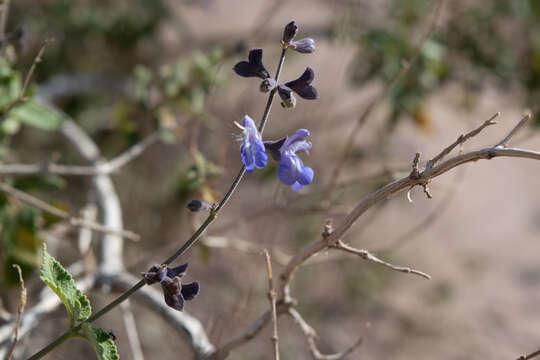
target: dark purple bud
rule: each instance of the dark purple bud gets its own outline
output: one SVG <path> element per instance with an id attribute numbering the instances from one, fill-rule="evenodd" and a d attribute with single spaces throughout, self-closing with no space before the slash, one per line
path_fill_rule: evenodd
<path id="1" fill-rule="evenodd" d="M 287 44 L 291 42 L 294 37 L 296 36 L 298 29 L 298 27 L 295 21 L 291 22 L 285 26 L 283 36 L 283 42 Z"/>
<path id="2" fill-rule="evenodd" d="M 275 88 L 277 86 L 277 82 L 272 78 L 268 78 L 264 80 L 263 80 L 260 86 L 260 91 L 264 93 L 268 92 Z"/>
<path id="3" fill-rule="evenodd" d="M 233 69 L 239 75 L 245 77 L 258 77 L 264 80 L 265 79 L 270 77 L 270 75 L 262 63 L 263 49 L 254 49 L 249 52 L 248 61 L 243 61 L 236 64 Z"/>
<path id="4" fill-rule="evenodd" d="M 314 79 L 314 71 L 308 66 L 305 71 L 298 79 L 283 84 L 287 87 L 291 89 L 295 92 L 301 97 L 305 99 L 312 100 L 318 98 L 318 92 L 316 88 L 311 85 L 311 84 Z"/>
<path id="5" fill-rule="evenodd" d="M 184 299 L 181 293 L 181 287 L 182 287 L 180 278 L 176 277 L 172 279 L 166 276 L 161 282 L 162 290 L 163 288 L 164 299 L 167 305 L 179 311 L 183 311 L 184 303 Z"/>
<path id="6" fill-rule="evenodd" d="M 281 158 L 281 152 L 280 150 L 282 146 L 287 139 L 287 137 L 274 141 L 266 141 L 264 142 L 265 148 L 270 153 L 272 157 L 276 162 L 280 162 Z"/>
<path id="7" fill-rule="evenodd" d="M 181 293 L 185 301 L 186 300 L 192 300 L 198 295 L 200 288 L 199 282 L 197 281 L 196 281 L 191 283 L 182 285 Z"/>
<path id="8" fill-rule="evenodd" d="M 167 275 L 168 270 L 166 265 L 165 264 L 159 265 L 160 264 L 155 264 L 145 273 L 141 273 L 141 274 L 148 285 L 159 282 L 161 282 Z"/>
<path id="9" fill-rule="evenodd" d="M 171 278 L 178 277 L 182 277 L 186 271 L 188 267 L 187 263 L 174 268 L 171 268 L 167 267 L 166 275 Z"/>
<path id="10" fill-rule="evenodd" d="M 291 48 L 292 49 L 298 52 L 303 53 L 311 53 L 315 52 L 315 43 L 313 39 L 311 38 L 305 38 L 300 40 L 292 42 L 290 46 Z"/>
<path id="11" fill-rule="evenodd" d="M 197 212 L 203 210 L 211 210 L 212 206 L 209 204 L 205 202 L 195 199 L 193 200 L 191 200 L 186 206 L 189 210 L 193 212 Z"/>
<path id="12" fill-rule="evenodd" d="M 281 103 L 282 107 L 287 108 L 294 108 L 296 104 L 296 99 L 293 94 L 292 90 L 288 87 L 284 85 L 279 84 L 277 87 L 279 96 L 281 97 L 282 101 Z"/>

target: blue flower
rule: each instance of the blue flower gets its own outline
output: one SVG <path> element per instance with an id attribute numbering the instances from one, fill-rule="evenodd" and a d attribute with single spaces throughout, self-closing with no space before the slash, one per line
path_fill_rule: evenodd
<path id="1" fill-rule="evenodd" d="M 185 273 L 188 267 L 188 264 L 184 264 L 174 268 L 170 268 L 165 264 L 160 265 L 156 264 L 151 267 L 148 272 L 141 274 L 148 285 L 158 282 L 161 284 L 166 304 L 171 307 L 182 312 L 184 305 L 184 300 L 193 300 L 199 292 L 200 288 L 199 282 L 196 281 L 188 284 L 181 284 L 181 278 Z"/>
<path id="2" fill-rule="evenodd" d="M 254 49 L 249 52 L 248 61 L 242 61 L 236 64 L 233 69 L 239 75 L 245 77 L 258 77 L 262 79 L 270 78 L 270 75 L 262 63 L 263 51 L 262 49 Z"/>
<path id="3" fill-rule="evenodd" d="M 286 185 L 290 185 L 296 193 L 304 186 L 310 184 L 313 180 L 314 173 L 312 168 L 305 166 L 297 153 L 304 152 L 308 153 L 311 148 L 311 144 L 307 139 L 310 135 L 308 130 L 304 129 L 298 129 L 295 134 L 290 137 L 285 138 L 275 141 L 269 141 L 264 143 L 267 149 L 275 160 L 279 161 L 278 174 L 279 179 Z"/>
<path id="4" fill-rule="evenodd" d="M 267 161 L 267 157 L 261 135 L 257 129 L 253 120 L 246 114 L 243 119 L 243 126 L 239 126 L 243 129 L 242 140 L 242 144 L 240 149 L 242 161 L 245 166 L 247 172 L 249 173 L 253 172 L 255 168 L 265 168 Z"/>
<path id="5" fill-rule="evenodd" d="M 282 100 L 282 106 L 288 108 L 295 107 L 296 103 L 296 99 L 293 94 L 293 90 L 297 94 L 304 99 L 311 100 L 318 99 L 319 95 L 317 89 L 311 85 L 314 79 L 314 73 L 313 68 L 307 67 L 303 74 L 297 79 L 286 83 L 282 85 L 281 84 L 277 85 L 278 93 Z"/>

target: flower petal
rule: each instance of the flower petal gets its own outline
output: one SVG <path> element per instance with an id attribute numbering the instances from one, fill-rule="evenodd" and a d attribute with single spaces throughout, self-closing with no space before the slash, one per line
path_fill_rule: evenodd
<path id="1" fill-rule="evenodd" d="M 180 277 L 185 273 L 188 267 L 187 263 L 174 268 L 167 268 L 167 276 L 171 278 L 173 278 L 177 276 Z"/>
<path id="2" fill-rule="evenodd" d="M 249 63 L 253 64 L 262 65 L 263 51 L 263 49 L 259 48 L 255 48 L 257 49 L 253 49 L 249 52 L 248 57 Z"/>
<path id="3" fill-rule="evenodd" d="M 267 160 L 268 159 L 266 154 L 264 145 L 261 141 L 257 141 L 255 144 L 255 166 L 258 168 L 263 168 L 266 166 Z"/>
<path id="4" fill-rule="evenodd" d="M 166 276 L 167 272 L 167 267 L 163 264 L 164 265 L 155 264 L 147 271 L 149 272 L 142 273 L 142 275 L 147 284 L 150 285 L 157 282 L 161 282 Z"/>
<path id="5" fill-rule="evenodd" d="M 299 177 L 298 178 L 298 182 L 302 185 L 306 185 L 310 184 L 313 181 L 314 173 L 311 167 L 303 167 Z"/>
<path id="6" fill-rule="evenodd" d="M 285 137 L 275 141 L 266 141 L 265 140 L 264 145 L 267 151 L 269 151 L 273 159 L 278 163 L 281 159 L 281 152 L 280 150 L 287 139 L 287 137 Z"/>
<path id="7" fill-rule="evenodd" d="M 309 100 L 318 99 L 318 92 L 316 88 L 310 85 L 314 78 L 314 71 L 308 66 L 305 71 L 298 79 L 285 83 L 284 85 L 291 89 L 303 98 Z"/>
<path id="8" fill-rule="evenodd" d="M 199 293 L 200 287 L 199 282 L 196 281 L 188 284 L 182 284 L 182 285 L 181 293 L 184 300 L 190 300 L 194 299 L 197 294 Z"/>
<path id="9" fill-rule="evenodd" d="M 281 97 L 282 101 L 281 105 L 286 108 L 294 108 L 296 104 L 296 98 L 295 98 L 291 89 L 285 85 L 279 84 L 277 87 L 279 96 Z"/>
<path id="10" fill-rule="evenodd" d="M 304 186 L 299 183 L 300 182 L 295 182 L 295 183 L 291 185 L 291 187 L 293 190 L 293 191 L 297 192 Z"/>
<path id="11" fill-rule="evenodd" d="M 300 158 L 294 154 L 282 153 L 280 164 L 278 168 L 278 177 L 283 183 L 287 185 L 291 185 L 295 183 L 298 179 L 299 174 L 303 165 Z"/>
<path id="12" fill-rule="evenodd" d="M 253 172 L 255 168 L 264 168 L 267 162 L 267 156 L 265 152 L 265 148 L 260 134 L 253 120 L 246 114 L 243 119 L 244 130 L 243 137 L 243 142 L 240 149 L 242 162 L 245 166 L 247 172 L 249 173 Z"/>

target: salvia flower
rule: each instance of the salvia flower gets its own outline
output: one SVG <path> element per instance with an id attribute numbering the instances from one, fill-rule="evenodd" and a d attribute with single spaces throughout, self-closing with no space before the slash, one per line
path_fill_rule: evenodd
<path id="1" fill-rule="evenodd" d="M 258 130 L 253 120 L 246 114 L 243 119 L 243 126 L 237 124 L 243 131 L 241 136 L 242 144 L 240 150 L 242 161 L 245 166 L 247 172 L 249 173 L 253 172 L 255 168 L 265 168 L 267 161 L 267 157 L 261 135 Z"/>
<path id="2" fill-rule="evenodd" d="M 296 103 L 296 99 L 293 94 L 293 90 L 297 94 L 304 99 L 311 100 L 318 99 L 319 95 L 317 89 L 311 85 L 314 79 L 314 73 L 313 68 L 307 67 L 304 73 L 297 79 L 277 86 L 278 93 L 282 100 L 282 106 L 288 108 L 295 107 Z"/>
<path id="3" fill-rule="evenodd" d="M 187 270 L 188 264 L 184 264 L 177 267 L 171 268 L 164 264 L 160 265 L 156 264 L 151 267 L 146 273 L 141 274 L 148 285 L 159 282 L 161 284 L 166 304 L 171 307 L 182 312 L 184 305 L 184 300 L 193 300 L 199 292 L 200 286 L 197 281 L 186 284 L 181 284 L 181 278 Z"/>
<path id="4" fill-rule="evenodd" d="M 294 20 L 285 26 L 282 41 L 284 48 L 289 48 L 298 52 L 303 53 L 313 53 L 315 50 L 315 41 L 311 38 L 305 38 L 297 41 L 293 41 L 298 31 L 298 26 Z"/>
<path id="5" fill-rule="evenodd" d="M 248 61 L 242 61 L 236 64 L 233 69 L 239 75 L 245 77 L 258 77 L 264 80 L 265 79 L 270 78 L 270 75 L 262 63 L 263 51 L 262 49 L 254 49 L 249 52 Z"/>
<path id="6" fill-rule="evenodd" d="M 186 206 L 190 211 L 194 212 L 198 212 L 202 210 L 211 210 L 213 206 L 203 201 L 195 199 L 192 199 Z"/>
<path id="7" fill-rule="evenodd" d="M 265 146 L 275 160 L 279 161 L 278 174 L 279 179 L 286 185 L 290 185 L 296 193 L 304 186 L 309 184 L 313 181 L 314 173 L 311 167 L 304 166 L 303 162 L 297 153 L 304 152 L 308 153 L 311 148 L 311 144 L 307 139 L 310 134 L 308 130 L 304 129 L 298 129 L 295 134 L 289 137 L 274 141 L 265 142 Z"/>

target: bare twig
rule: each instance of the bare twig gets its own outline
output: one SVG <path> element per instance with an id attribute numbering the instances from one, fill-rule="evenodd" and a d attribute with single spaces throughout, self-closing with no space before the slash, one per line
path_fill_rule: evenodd
<path id="1" fill-rule="evenodd" d="M 85 228 L 104 233 L 114 234 L 136 241 L 140 240 L 140 236 L 128 230 L 118 230 L 107 227 L 103 225 L 70 215 L 69 213 L 50 205 L 43 201 L 27 193 L 23 192 L 4 183 L 0 183 L 0 190 L 16 198 L 21 201 L 67 221 L 71 226 Z"/>
<path id="2" fill-rule="evenodd" d="M 296 324 L 298 324 L 300 328 L 304 334 L 307 340 L 312 357 L 317 360 L 338 360 L 342 359 L 346 356 L 351 353 L 362 344 L 363 338 L 360 338 L 353 344 L 348 348 L 341 352 L 333 354 L 322 354 L 318 349 L 315 342 L 317 335 L 314 329 L 307 323 L 296 309 L 290 308 L 288 312 L 291 316 Z"/>
<path id="3" fill-rule="evenodd" d="M 431 276 L 423 272 L 407 267 L 396 266 L 380 259 L 375 256 L 366 250 L 354 248 L 344 243 L 340 240 L 338 240 L 335 246 L 335 248 L 357 255 L 363 259 L 373 262 L 399 272 L 408 273 L 418 275 L 429 280 Z"/>
<path id="4" fill-rule="evenodd" d="M 456 147 L 463 144 L 464 142 L 480 133 L 486 127 L 491 125 L 495 125 L 497 123 L 493 120 L 499 116 L 500 116 L 500 112 L 497 112 L 491 117 L 475 129 L 464 135 L 460 135 L 456 140 L 456 141 L 444 149 L 436 156 L 427 162 L 426 167 L 428 169 L 432 168 L 435 165 L 440 161 L 447 155 Z M 510 138 L 514 134 L 509 134 Z"/>
<path id="5" fill-rule="evenodd" d="M 22 87 L 19 95 L 16 100 L 11 103 L 6 109 L 0 118 L 0 122 L 3 122 L 9 113 L 17 106 L 26 101 L 25 93 L 30 82 L 32 76 L 38 63 L 41 62 L 41 58 L 46 48 L 50 42 L 50 40 L 43 41 L 43 43 L 32 63 L 31 67 L 27 73 Z"/>
<path id="6" fill-rule="evenodd" d="M 519 360 L 528 360 L 538 356 L 540 356 L 540 349 L 534 352 L 527 355 L 523 355 L 516 359 Z"/>
<path id="7" fill-rule="evenodd" d="M 367 106 L 357 120 L 354 127 L 350 132 L 345 144 L 345 147 L 343 152 L 332 172 L 329 183 L 326 187 L 327 196 L 335 186 L 342 170 L 353 149 L 356 137 L 358 133 L 373 111 L 376 108 L 380 105 L 390 92 L 396 85 L 408 72 L 412 65 L 417 59 L 424 44 L 434 31 L 436 27 L 438 19 L 444 4 L 444 0 L 439 0 L 430 23 L 426 32 L 422 37 L 416 46 L 412 55 L 403 65 L 399 72 Z"/>
<path id="8" fill-rule="evenodd" d="M 19 337 L 19 329 L 21 322 L 22 316 L 26 305 L 27 297 L 27 292 L 24 284 L 24 280 L 22 274 L 22 270 L 18 264 L 13 264 L 13 266 L 17 271 L 19 276 L 21 288 L 20 297 L 20 301 L 17 313 L 17 317 L 14 334 L 13 340 L 5 360 L 10 360 L 12 356 Z"/>
<path id="9" fill-rule="evenodd" d="M 279 349 L 279 342 L 277 322 L 276 299 L 277 295 L 274 286 L 272 268 L 269 254 L 267 249 L 264 249 L 264 253 L 266 260 L 268 279 L 269 286 L 269 290 L 268 295 L 271 307 L 271 314 L 273 326 L 273 335 L 271 339 L 273 345 L 274 357 L 275 360 L 280 360 Z"/>
<path id="10" fill-rule="evenodd" d="M 531 113 L 527 113 L 520 121 L 510 132 L 503 140 L 496 145 L 496 147 L 506 147 L 509 141 L 523 126 L 527 124 L 530 120 L 532 116 Z"/>
<path id="11" fill-rule="evenodd" d="M 89 176 L 104 175 L 114 173 L 144 152 L 147 148 L 160 140 L 163 131 L 158 130 L 146 137 L 138 143 L 134 145 L 124 152 L 109 161 L 104 161 L 90 166 L 68 165 L 50 163 L 36 164 L 6 164 L 0 166 L 0 175 L 24 175 L 46 173 L 70 176 Z"/>

